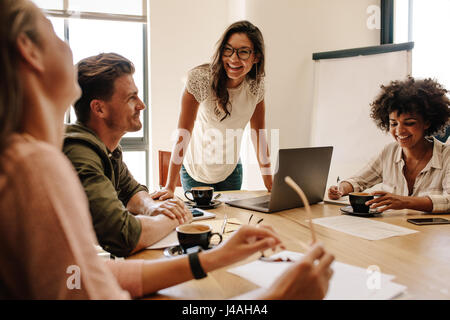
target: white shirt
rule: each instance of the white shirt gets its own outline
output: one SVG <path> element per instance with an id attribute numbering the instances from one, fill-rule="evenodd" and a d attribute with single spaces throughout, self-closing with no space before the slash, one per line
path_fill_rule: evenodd
<path id="1" fill-rule="evenodd" d="M 395 142 L 386 146 L 379 155 L 369 162 L 357 175 L 344 180 L 352 184 L 355 192 L 361 191 L 371 187 L 382 182 L 381 190 L 397 195 L 408 196 L 409 194 L 408 185 L 403 173 L 403 169 L 405 165 L 402 155 L 402 148 Z M 416 178 L 411 196 L 421 197 L 428 196 L 431 200 L 433 204 L 433 212 L 450 212 L 450 145 L 444 144 L 433 138 L 433 153 L 430 160 Z"/>
<path id="2" fill-rule="evenodd" d="M 230 113 L 222 122 L 221 120 L 226 114 L 215 105 L 217 101 L 211 86 L 211 77 L 209 66 L 200 66 L 189 71 L 186 86 L 187 91 L 192 94 L 199 103 L 199 107 L 191 139 L 183 163 L 188 174 L 197 181 L 211 184 L 223 181 L 233 172 L 238 162 L 242 136 L 245 127 L 253 115 L 256 105 L 264 99 L 264 83 L 262 79 L 258 85 L 255 80 L 245 79 L 237 88 L 228 88 L 230 107 L 228 109 Z"/>

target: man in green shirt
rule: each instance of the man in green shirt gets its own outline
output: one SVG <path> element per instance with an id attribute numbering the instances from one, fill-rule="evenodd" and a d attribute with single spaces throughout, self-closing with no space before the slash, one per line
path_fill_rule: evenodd
<path id="1" fill-rule="evenodd" d="M 133 80 L 134 66 L 129 60 L 117 54 L 109 53 L 83 59 L 78 64 L 78 81 L 83 93 L 74 106 L 77 117 L 77 124 L 67 126 L 63 150 L 74 166 L 82 183 L 89 201 L 90 210 L 95 231 L 100 245 L 106 250 L 117 256 L 127 256 L 156 242 L 168 234 L 177 226 L 192 220 L 192 215 L 181 200 L 173 199 L 155 202 L 149 195 L 147 187 L 140 184 L 134 179 L 122 159 L 122 151 L 119 145 L 120 140 L 125 133 L 137 131 L 141 129 L 140 112 L 146 107 L 138 96 L 138 90 Z"/>

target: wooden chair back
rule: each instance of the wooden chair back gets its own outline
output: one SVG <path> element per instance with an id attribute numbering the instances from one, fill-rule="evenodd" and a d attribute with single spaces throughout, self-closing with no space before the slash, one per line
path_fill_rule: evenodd
<path id="1" fill-rule="evenodd" d="M 163 151 L 159 150 L 158 152 L 159 164 L 159 183 L 160 187 L 165 187 L 168 176 L 168 172 L 170 161 L 171 156 L 171 152 L 167 151 Z M 181 183 L 179 175 L 178 177 L 176 187 L 178 187 L 182 186 Z"/>

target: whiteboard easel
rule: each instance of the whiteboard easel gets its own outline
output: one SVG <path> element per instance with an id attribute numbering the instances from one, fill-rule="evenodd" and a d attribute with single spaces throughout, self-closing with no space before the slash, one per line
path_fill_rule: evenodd
<path id="1" fill-rule="evenodd" d="M 334 185 L 338 176 L 342 180 L 356 173 L 373 157 L 377 155 L 385 145 L 394 140 L 375 126 L 375 122 L 370 118 L 370 104 L 380 91 L 380 85 L 387 84 L 392 80 L 404 80 L 411 72 L 411 50 L 398 51 L 376 54 L 333 59 L 315 60 L 314 64 L 314 95 L 311 142 L 311 146 L 334 146 L 332 161 L 327 186 Z"/>

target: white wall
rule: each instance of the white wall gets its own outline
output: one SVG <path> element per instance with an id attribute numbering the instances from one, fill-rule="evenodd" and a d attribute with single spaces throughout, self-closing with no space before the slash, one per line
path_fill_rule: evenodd
<path id="1" fill-rule="evenodd" d="M 208 62 L 213 53 L 215 44 L 227 26 L 229 6 L 227 0 L 151 0 L 149 8 L 150 24 L 150 65 L 151 86 L 150 91 L 150 144 L 153 161 L 150 165 L 152 172 L 150 179 L 153 183 L 153 188 L 159 185 L 157 150 L 172 150 L 171 136 L 176 128 L 179 114 L 181 93 L 184 87 L 184 79 L 188 70 L 200 64 Z"/>
<path id="2" fill-rule="evenodd" d="M 267 63 L 266 74 L 266 124 L 269 129 L 280 129 L 280 148 L 290 148 L 308 146 L 310 141 L 314 78 L 312 53 L 326 51 L 345 49 L 379 44 L 379 30 L 369 30 L 365 22 L 369 16 L 366 12 L 368 6 L 374 4 L 379 5 L 380 1 L 374 0 L 276 0 L 271 1 L 247 0 L 247 9 L 248 19 L 257 25 L 263 33 L 266 45 L 266 59 Z M 247 188 L 251 189 L 263 187 L 262 180 L 259 175 L 257 164 L 247 168 Z"/>
<path id="3" fill-rule="evenodd" d="M 157 149 L 171 150 L 172 142 L 169 138 L 176 127 L 180 105 L 180 97 L 183 86 L 182 80 L 187 70 L 197 65 L 208 61 L 213 52 L 215 44 L 225 29 L 231 22 L 244 18 L 249 20 L 259 27 L 263 33 L 266 45 L 266 124 L 269 129 L 279 129 L 280 135 L 279 148 L 299 147 L 308 145 L 310 140 L 313 96 L 313 68 L 312 53 L 317 52 L 375 45 L 379 44 L 379 30 L 368 30 L 366 22 L 370 15 L 365 12 L 371 4 L 379 5 L 379 0 L 190 0 L 151 0 L 150 4 L 151 84 L 151 143 L 153 158 L 153 184 L 158 185 Z M 256 164 L 245 168 L 244 187 L 250 189 L 262 189 L 263 185 Z M 253 157 L 253 147 L 246 152 Z"/>

